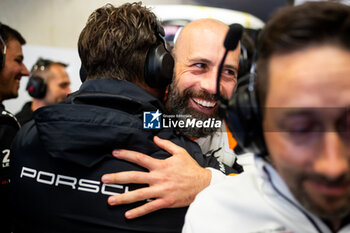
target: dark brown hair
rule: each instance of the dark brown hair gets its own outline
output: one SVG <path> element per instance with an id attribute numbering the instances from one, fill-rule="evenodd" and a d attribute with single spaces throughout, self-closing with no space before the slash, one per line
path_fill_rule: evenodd
<path id="1" fill-rule="evenodd" d="M 310 2 L 295 7 L 291 6 L 280 9 L 268 22 L 261 33 L 259 43 L 259 56 L 257 66 L 258 77 L 257 81 L 257 85 L 259 96 L 260 106 L 264 108 L 268 87 L 268 78 L 269 74 L 268 67 L 272 56 L 286 54 L 301 50 L 312 46 L 326 44 L 336 45 L 350 51 L 350 7 L 339 3 L 329 2 Z"/>
<path id="2" fill-rule="evenodd" d="M 13 39 L 18 41 L 21 45 L 24 45 L 26 42 L 22 35 L 16 30 L 12 28 L 7 25 L 3 24 L 0 21 L 0 35 L 6 44 L 8 41 Z M 0 42 L 0 46 L 2 46 L 1 44 Z"/>
<path id="3" fill-rule="evenodd" d="M 94 11 L 89 17 L 86 25 L 80 35 L 78 43 L 78 49 L 82 64 L 86 70 L 89 79 L 104 78 L 114 78 L 122 80 L 126 80 L 135 83 L 144 83 L 144 65 L 148 49 L 152 46 L 157 43 L 157 37 L 155 33 L 157 24 L 157 17 L 147 8 L 142 6 L 140 2 L 138 3 L 127 3 L 118 7 L 108 4 Z"/>

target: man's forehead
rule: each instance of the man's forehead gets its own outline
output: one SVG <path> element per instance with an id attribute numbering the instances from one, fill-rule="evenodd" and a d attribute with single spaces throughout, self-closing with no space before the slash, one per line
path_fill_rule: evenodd
<path id="1" fill-rule="evenodd" d="M 350 103 L 350 95 L 349 91 L 350 85 L 350 68 L 348 64 L 350 63 L 350 53 L 345 51 L 341 48 L 334 46 L 328 46 L 325 45 L 308 48 L 291 54 L 274 56 L 271 60 L 269 66 L 269 85 L 266 105 L 270 107 L 337 107 L 348 106 Z"/>
<path id="2" fill-rule="evenodd" d="M 228 26 L 223 23 L 220 21 L 212 19 L 201 19 L 199 20 L 193 21 L 188 24 L 182 29 L 178 38 L 176 42 L 175 43 L 175 48 L 187 45 L 193 41 L 202 41 L 208 39 L 205 37 L 214 37 L 218 40 L 222 40 L 223 41 L 226 34 L 228 30 Z"/>
<path id="3" fill-rule="evenodd" d="M 211 24 L 210 23 L 206 25 L 199 24 L 195 25 L 190 26 L 192 27 L 185 28 L 182 30 L 182 34 L 185 39 L 182 43 L 186 43 L 189 40 L 198 40 L 205 41 L 207 37 L 214 38 L 216 38 L 217 41 L 221 43 L 221 40 L 223 43 L 226 34 L 228 30 L 228 26 L 224 25 L 221 25 Z"/>
<path id="4" fill-rule="evenodd" d="M 7 46 L 6 51 L 7 54 L 12 54 L 14 56 L 18 56 L 23 58 L 22 47 L 22 46 L 19 41 L 14 39 L 11 39 L 7 41 L 6 46 Z"/>
<path id="5" fill-rule="evenodd" d="M 66 68 L 63 66 L 59 64 L 52 64 L 50 67 L 50 68 L 49 72 L 53 74 L 54 74 L 55 77 L 63 77 L 67 76 L 68 78 L 68 75 L 66 71 Z"/>
<path id="6" fill-rule="evenodd" d="M 181 40 L 175 50 L 177 54 L 181 54 L 193 57 L 198 57 L 207 58 L 212 55 L 222 51 L 218 50 L 224 50 L 223 44 L 225 33 L 219 34 L 212 30 L 208 29 L 201 30 L 197 29 L 193 31 L 184 35 L 182 42 Z"/>
<path id="7" fill-rule="evenodd" d="M 7 49 L 12 48 L 20 48 L 22 47 L 21 43 L 17 40 L 12 38 L 9 38 L 6 42 Z"/>

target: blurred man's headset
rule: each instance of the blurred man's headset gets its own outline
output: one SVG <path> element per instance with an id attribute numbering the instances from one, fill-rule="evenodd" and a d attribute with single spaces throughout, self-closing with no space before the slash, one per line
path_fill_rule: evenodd
<path id="1" fill-rule="evenodd" d="M 241 51 L 240 55 L 238 71 L 238 79 L 242 77 L 246 74 L 249 73 L 249 69 L 250 69 L 249 65 L 248 56 L 248 52 L 244 44 L 241 40 L 240 48 L 241 46 Z"/>
<path id="2" fill-rule="evenodd" d="M 47 89 L 47 85 L 42 77 L 38 76 L 40 75 L 31 75 L 29 78 L 26 88 L 30 96 L 34 98 L 41 99 L 45 97 Z M 39 58 L 37 62 L 34 65 L 31 71 L 32 74 L 34 73 L 34 74 L 39 71 L 45 71 L 53 62 L 50 60 Z"/>
<path id="3" fill-rule="evenodd" d="M 221 74 L 224 62 L 227 55 L 228 51 L 236 49 L 239 41 L 241 39 L 243 27 L 238 24 L 232 24 L 225 38 L 224 45 L 226 50 L 218 70 L 217 81 L 217 91 L 216 93 L 218 100 L 220 115 L 223 117 L 238 143 L 238 149 L 235 148 L 235 153 L 240 154 L 250 152 L 263 156 L 267 154 L 267 150 L 263 136 L 262 125 L 262 120 L 255 85 L 255 80 L 256 76 L 254 71 L 241 78 L 238 83 L 238 86 L 236 91 L 229 100 L 220 95 L 220 82 Z"/>
<path id="4" fill-rule="evenodd" d="M 166 46 L 166 42 L 164 38 L 165 34 L 163 27 L 158 22 L 154 29 L 158 41 L 161 42 L 153 46 L 148 50 L 144 68 L 144 79 L 148 86 L 155 88 L 163 88 L 170 84 L 172 79 L 174 66 L 174 60 L 171 54 L 168 50 Z M 82 66 L 80 70 L 80 77 L 82 82 L 86 81 L 87 74 L 85 68 Z"/>
<path id="5" fill-rule="evenodd" d="M 6 44 L 1 35 L 0 33 L 0 41 L 3 47 L 3 49 L 0 54 L 0 71 L 2 70 L 5 64 L 6 49 L 6 47 L 7 49 Z M 1 33 L 2 26 L 1 21 L 0 24 L 0 31 Z"/>

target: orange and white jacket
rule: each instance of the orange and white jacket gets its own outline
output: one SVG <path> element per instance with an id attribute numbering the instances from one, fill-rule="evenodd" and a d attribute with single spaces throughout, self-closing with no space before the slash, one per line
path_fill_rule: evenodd
<path id="1" fill-rule="evenodd" d="M 220 129 L 212 135 L 206 137 L 194 139 L 199 145 L 203 153 L 207 156 L 212 156 L 216 157 L 218 161 L 223 163 L 231 167 L 233 166 L 235 162 L 242 166 L 244 170 L 248 170 L 253 163 L 253 154 L 249 153 L 243 154 L 238 156 L 234 153 L 233 149 L 236 147 L 237 143 L 233 137 L 225 122 L 224 121 Z"/>

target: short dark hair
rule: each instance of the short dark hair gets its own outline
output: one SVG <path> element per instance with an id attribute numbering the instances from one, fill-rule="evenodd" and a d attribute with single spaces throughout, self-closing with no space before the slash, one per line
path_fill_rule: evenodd
<path id="1" fill-rule="evenodd" d="M 35 76 L 40 77 L 46 81 L 47 83 L 50 79 L 51 77 L 49 74 L 51 73 L 51 69 L 50 71 L 52 65 L 58 65 L 64 67 L 62 68 L 66 68 L 68 65 L 68 64 L 56 61 L 53 61 L 49 59 L 44 59 L 40 57 L 39 57 L 35 64 L 32 66 L 31 73 L 30 75 L 33 77 Z"/>
<path id="2" fill-rule="evenodd" d="M 0 21 L 0 35 L 6 44 L 8 43 L 8 41 L 13 39 L 18 41 L 21 45 L 24 45 L 26 42 L 22 35 L 16 30 L 12 28 L 7 25 L 3 24 Z M 1 42 L 0 45 L 3 50 Z"/>
<path id="3" fill-rule="evenodd" d="M 103 78 L 114 78 L 122 80 L 126 80 L 135 83 L 144 83 L 144 65 L 149 48 L 157 43 L 157 37 L 155 33 L 158 22 L 156 16 L 147 8 L 142 6 L 140 2 L 138 3 L 127 3 L 118 7 L 108 4 L 94 11 L 89 17 L 86 25 L 80 35 L 78 43 L 78 49 L 82 64 L 86 70 L 89 79 Z"/>
<path id="4" fill-rule="evenodd" d="M 316 45 L 331 44 L 345 49 L 350 51 L 350 7 L 339 3 L 329 2 L 309 2 L 298 6 L 289 6 L 278 10 L 274 16 L 267 23 L 261 33 L 259 41 L 259 48 L 258 52 L 259 56 L 257 64 L 257 73 L 258 71 L 257 85 L 259 96 L 259 100 L 262 108 L 264 107 L 269 83 L 269 74 L 268 67 L 272 56 L 286 54 L 301 50 Z"/>
<path id="5" fill-rule="evenodd" d="M 32 67 L 31 72 L 34 72 L 38 70 L 43 70 L 49 68 L 52 64 L 56 64 L 64 67 L 65 68 L 69 65 L 63 62 L 53 61 L 49 59 L 45 59 L 41 57 L 38 58 L 38 59 Z"/>

